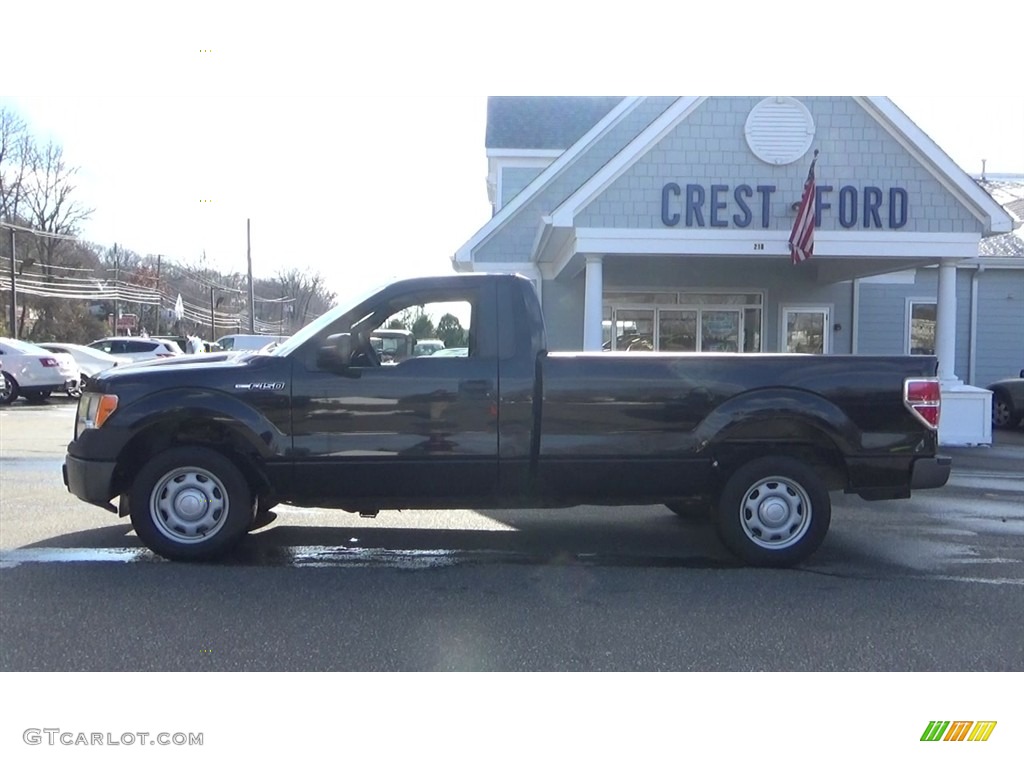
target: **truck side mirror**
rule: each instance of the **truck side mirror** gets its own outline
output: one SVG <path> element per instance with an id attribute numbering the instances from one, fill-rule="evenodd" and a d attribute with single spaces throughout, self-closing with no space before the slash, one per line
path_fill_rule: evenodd
<path id="1" fill-rule="evenodd" d="M 340 371 L 348 369 L 353 351 L 352 335 L 348 333 L 332 334 L 326 339 L 326 343 L 319 348 L 317 356 L 317 367 L 325 370 Z"/>

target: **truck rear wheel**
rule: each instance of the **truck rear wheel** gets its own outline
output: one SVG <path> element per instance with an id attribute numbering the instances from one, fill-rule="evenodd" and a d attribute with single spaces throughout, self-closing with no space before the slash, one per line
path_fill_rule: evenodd
<path id="1" fill-rule="evenodd" d="M 821 544 L 830 525 L 831 505 L 828 490 L 816 472 L 802 461 L 787 457 L 766 457 L 754 460 L 738 468 L 726 482 L 719 500 L 716 519 L 718 535 L 725 546 L 743 561 L 754 566 L 785 567 L 796 565 L 811 555 Z"/>
<path id="2" fill-rule="evenodd" d="M 169 449 L 154 456 L 144 465 L 131 486 L 129 510 L 133 526 L 140 539 L 156 553 L 173 560 L 210 560 L 231 550 L 247 531 L 253 519 L 253 495 L 243 474 L 227 457 L 209 448 L 190 446 Z"/>

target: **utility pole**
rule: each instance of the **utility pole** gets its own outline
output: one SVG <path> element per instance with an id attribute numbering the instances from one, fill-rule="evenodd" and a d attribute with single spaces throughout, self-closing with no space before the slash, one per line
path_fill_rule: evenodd
<path id="1" fill-rule="evenodd" d="M 247 218 L 247 251 L 248 273 L 249 297 L 249 305 L 250 315 L 249 328 L 251 334 L 255 334 L 255 308 L 254 291 L 252 271 L 251 246 L 250 225 L 250 219 Z"/>
<path id="2" fill-rule="evenodd" d="M 210 292 L 211 324 L 211 341 L 215 341 L 217 337 L 216 331 L 215 314 L 215 290 L 211 285 Z"/>
<path id="3" fill-rule="evenodd" d="M 162 307 L 162 296 L 160 288 L 161 260 L 163 256 L 157 255 L 156 287 L 157 295 L 158 300 L 154 335 L 159 335 L 160 330 Z"/>
<path id="4" fill-rule="evenodd" d="M 15 230 L 12 225 L 9 229 L 10 237 L 10 270 L 11 292 L 10 317 L 10 333 L 12 338 L 18 340 L 17 315 L 17 296 L 15 244 Z"/>
<path id="5" fill-rule="evenodd" d="M 119 309 L 119 296 L 120 292 L 119 283 L 119 256 L 116 242 L 113 247 L 115 263 L 115 277 L 114 286 L 115 290 L 114 309 L 114 315 L 113 322 L 114 326 L 112 335 L 117 336 L 118 334 L 119 318 L 120 314 Z"/>

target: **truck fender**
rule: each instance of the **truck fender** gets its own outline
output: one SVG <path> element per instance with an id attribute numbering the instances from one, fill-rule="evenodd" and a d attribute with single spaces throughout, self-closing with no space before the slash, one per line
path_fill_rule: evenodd
<path id="1" fill-rule="evenodd" d="M 282 456 L 290 451 L 290 438 L 282 432 L 259 411 L 238 399 L 219 391 L 197 388 L 178 389 L 157 392 L 139 399 L 116 413 L 118 424 L 133 434 L 145 433 L 154 425 L 170 426 L 192 421 L 209 421 L 225 428 L 241 439 L 251 451 L 263 458 Z"/>
<path id="2" fill-rule="evenodd" d="M 862 442 L 860 430 L 838 406 L 818 394 L 796 388 L 766 388 L 742 393 L 722 403 L 704 418 L 695 430 L 699 445 L 703 448 L 731 443 L 768 442 L 776 438 L 788 441 L 803 438 L 813 441 L 825 438 L 845 457 L 858 451 Z"/>

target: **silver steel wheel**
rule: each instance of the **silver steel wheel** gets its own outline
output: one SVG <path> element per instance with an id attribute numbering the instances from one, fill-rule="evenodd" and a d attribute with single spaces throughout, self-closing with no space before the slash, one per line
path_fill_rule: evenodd
<path id="1" fill-rule="evenodd" d="M 1001 428 L 1010 426 L 1011 417 L 1012 415 L 1008 401 L 1000 395 L 993 396 L 992 407 L 992 422 L 994 427 Z"/>
<path id="2" fill-rule="evenodd" d="M 182 544 L 197 544 L 214 536 L 225 524 L 229 513 L 228 496 L 223 482 L 206 469 L 192 466 L 177 468 L 168 472 L 155 484 L 149 503 L 150 515 L 157 530 L 169 540 Z"/>
<path id="3" fill-rule="evenodd" d="M 741 527 L 745 535 L 758 546 L 765 549 L 784 549 L 791 546 L 805 535 L 811 523 L 812 507 L 808 493 L 801 485 L 790 478 L 781 476 L 771 476 L 757 481 L 743 495 L 739 511 Z"/>

